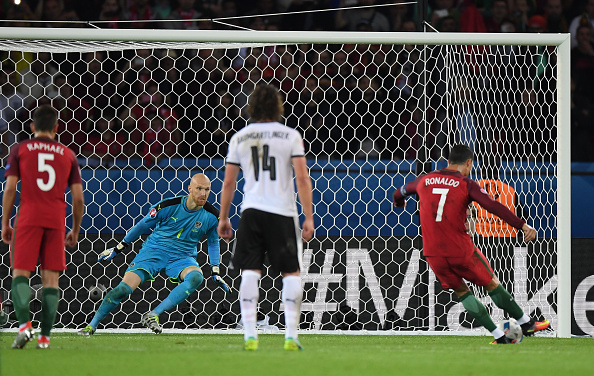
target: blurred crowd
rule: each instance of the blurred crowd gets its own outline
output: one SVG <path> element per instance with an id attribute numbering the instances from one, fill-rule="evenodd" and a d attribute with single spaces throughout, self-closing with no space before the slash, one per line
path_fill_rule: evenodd
<path id="1" fill-rule="evenodd" d="M 258 82 L 274 82 L 286 96 L 285 118 L 288 125 L 302 130 L 310 156 L 400 159 L 415 159 L 420 143 L 414 135 L 421 116 L 413 91 L 418 79 L 418 50 L 413 46 L 397 46 L 378 54 L 371 45 L 346 46 L 335 50 L 302 45 L 228 50 L 137 50 L 75 54 L 25 53 L 1 52 L 0 101 L 2 142 L 5 146 L 28 136 L 26 122 L 35 107 L 49 102 L 60 111 L 60 139 L 80 155 L 112 165 L 117 158 L 141 157 L 150 165 L 165 157 L 224 157 L 229 136 L 247 124 L 245 109 L 249 93 Z M 19 1 L 0 1 L 0 19 L 8 27 L 89 27 L 82 20 L 103 28 L 223 29 L 246 28 L 254 30 L 416 32 L 417 6 L 404 1 L 352 0 L 25 0 Z M 453 118 L 461 140 L 487 153 L 495 149 L 501 154 L 534 160 L 554 160 L 554 134 L 547 133 L 552 124 L 540 124 L 539 119 L 552 119 L 556 110 L 552 90 L 556 84 L 554 76 L 555 56 L 548 48 L 534 47 L 519 48 L 512 54 L 517 61 L 482 78 L 480 85 L 490 88 L 488 98 L 479 98 L 480 90 L 464 90 L 477 84 L 471 80 L 457 83 L 454 101 L 478 105 L 458 105 L 450 115 L 440 102 L 446 89 L 438 85 L 428 90 L 433 93 L 426 115 L 432 137 L 425 139 L 430 156 L 439 159 L 447 140 L 446 118 Z M 591 121 L 594 108 L 594 0 L 429 0 L 429 30 L 440 32 L 571 33 L 572 121 L 572 161 L 594 161 L 594 128 Z M 517 69 L 512 66 L 524 66 L 523 77 L 530 77 L 515 88 L 520 98 L 504 98 L 496 86 L 506 82 L 504 69 Z M 500 119 L 484 128 L 480 113 L 500 111 Z M 542 141 L 537 150 L 519 150 L 522 137 Z M 432 48 L 435 68 L 443 64 L 440 46 Z M 516 119 L 516 128 L 506 130 L 505 119 Z M 313 12 L 309 11 L 353 7 L 353 9 Z"/>

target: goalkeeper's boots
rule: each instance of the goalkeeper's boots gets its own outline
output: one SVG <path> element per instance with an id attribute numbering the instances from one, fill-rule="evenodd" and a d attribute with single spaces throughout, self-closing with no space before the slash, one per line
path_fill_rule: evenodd
<path id="1" fill-rule="evenodd" d="M 40 335 L 38 338 L 36 349 L 49 349 L 50 347 L 50 339 L 49 337 L 44 335 Z"/>
<path id="2" fill-rule="evenodd" d="M 87 325 L 86 327 L 78 331 L 77 334 L 81 336 L 90 336 L 94 334 L 96 330 L 91 325 Z"/>
<path id="3" fill-rule="evenodd" d="M 34 331 L 31 322 L 28 322 L 24 328 L 20 329 L 11 347 L 11 348 L 16 349 L 23 349 L 27 343 L 33 339 L 34 335 Z"/>
<path id="4" fill-rule="evenodd" d="M 256 338 L 252 337 L 249 337 L 244 343 L 244 350 L 249 351 L 257 351 L 258 349 L 259 342 Z"/>
<path id="5" fill-rule="evenodd" d="M 505 344 L 513 344 L 513 342 L 508 338 L 504 335 L 503 336 L 491 342 L 490 344 L 494 345 Z"/>
<path id="6" fill-rule="evenodd" d="M 550 324 L 548 320 L 540 321 L 535 321 L 535 319 L 531 319 L 530 321 L 521 325 L 522 330 L 524 336 L 533 336 L 535 332 L 543 330 L 549 328 Z"/>
<path id="7" fill-rule="evenodd" d="M 284 350 L 291 351 L 300 351 L 304 350 L 303 346 L 300 344 L 298 340 L 291 338 L 287 338 L 285 341 L 284 346 Z"/>
<path id="8" fill-rule="evenodd" d="M 162 333 L 162 328 L 160 324 L 159 325 L 159 320 L 158 315 L 151 311 L 143 315 L 141 320 L 142 324 L 156 334 L 158 334 Z"/>

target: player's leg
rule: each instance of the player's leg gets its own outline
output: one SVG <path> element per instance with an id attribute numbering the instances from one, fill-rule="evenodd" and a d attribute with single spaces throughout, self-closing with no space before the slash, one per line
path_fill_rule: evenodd
<path id="1" fill-rule="evenodd" d="M 269 257 L 272 268 L 280 270 L 283 277 L 283 285 L 281 298 L 284 305 L 285 327 L 285 342 L 284 346 L 285 350 L 304 350 L 298 339 L 298 330 L 300 318 L 302 297 L 303 293 L 300 275 L 302 247 L 298 218 L 276 216 L 280 218 L 270 218 L 271 222 L 276 224 L 272 231 L 281 236 L 268 236 L 267 240 L 269 252 Z"/>
<path id="2" fill-rule="evenodd" d="M 544 330 L 550 326 L 549 320 L 537 321 L 524 313 L 510 293 L 501 285 L 495 276 L 485 287 L 496 306 L 508 313 L 511 317 L 515 319 L 522 328 L 523 334 L 526 336 L 532 336 L 537 331 Z"/>
<path id="3" fill-rule="evenodd" d="M 496 306 L 508 313 L 511 317 L 515 319 L 522 328 L 524 335 L 531 336 L 534 332 L 548 328 L 550 324 L 547 320 L 537 322 L 524 313 L 510 293 L 502 286 L 496 277 L 487 259 L 479 249 L 475 248 L 472 257 L 472 263 L 470 269 L 473 275 L 469 276 L 465 276 L 466 279 L 480 286 L 484 286 Z"/>
<path id="4" fill-rule="evenodd" d="M 172 290 L 168 296 L 154 309 L 152 311 L 154 314 L 159 315 L 164 312 L 175 307 L 189 297 L 201 285 L 204 280 L 202 270 L 196 266 L 191 266 L 186 268 L 179 274 L 179 278 L 182 282 Z"/>
<path id="5" fill-rule="evenodd" d="M 182 281 L 179 285 L 174 288 L 167 297 L 156 308 L 142 316 L 142 323 L 156 334 L 162 333 L 162 328 L 159 322 L 159 315 L 162 313 L 175 307 L 188 298 L 202 283 L 204 279 L 202 271 L 197 265 L 195 259 L 190 258 L 182 263 L 194 265 L 184 267 L 180 273 L 178 267 L 168 268 L 166 272 L 168 276 Z"/>
<path id="6" fill-rule="evenodd" d="M 12 345 L 12 349 L 22 349 L 28 342 L 32 340 L 34 336 L 34 332 L 30 318 L 30 310 L 29 310 L 31 291 L 29 284 L 30 270 L 14 269 L 11 290 L 11 296 L 16 315 L 19 322 L 19 330 L 15 339 Z"/>
<path id="7" fill-rule="evenodd" d="M 204 280 L 204 277 L 201 269 L 194 258 L 187 258 L 176 261 L 167 266 L 166 273 L 172 280 L 177 280 L 181 281 L 159 305 L 154 309 L 151 312 L 158 316 L 158 315 L 175 307 L 189 297 L 201 285 Z"/>
<path id="8" fill-rule="evenodd" d="M 13 276 L 11 288 L 11 296 L 16 315 L 19 322 L 19 327 L 30 323 L 30 304 L 31 290 L 29 284 L 29 278 L 31 273 L 29 270 L 17 269 L 13 269 Z"/>
<path id="9" fill-rule="evenodd" d="M 96 330 L 100 322 L 119 305 L 121 301 L 131 294 L 141 283 L 150 278 L 150 275 L 144 269 L 137 269 L 135 270 L 126 272 L 121 282 L 114 288 L 107 293 L 89 325 L 88 325 L 77 333 L 80 335 L 92 335 Z"/>
<path id="10" fill-rule="evenodd" d="M 469 289 L 466 283 L 462 281 L 462 282 L 458 289 L 454 289 L 456 294 L 469 314 L 480 324 L 486 328 L 493 336 L 495 341 L 492 343 L 503 344 L 511 343 L 505 336 L 503 331 L 496 326 L 484 305 L 476 297 Z"/>
<path id="11" fill-rule="evenodd" d="M 158 274 L 160 270 L 162 270 L 166 264 L 166 256 L 161 252 L 154 252 L 143 248 L 136 256 L 126 271 L 122 282 L 108 293 L 106 295 L 90 324 L 77 333 L 80 335 L 90 335 L 94 333 L 99 323 L 111 312 L 118 306 L 120 302 L 128 296 L 141 284 L 147 280 L 152 280 L 154 275 Z"/>
<path id="12" fill-rule="evenodd" d="M 45 229 L 39 259 L 40 257 L 41 275 L 43 288 L 41 301 L 42 305 L 41 315 L 40 334 L 38 338 L 37 349 L 48 349 L 50 342 L 50 333 L 54 324 L 59 301 L 59 278 L 60 272 L 66 269 L 65 247 L 64 230 L 50 229 Z"/>
<path id="13" fill-rule="evenodd" d="M 259 280 L 261 276 L 261 270 L 242 270 L 241 274 L 242 278 L 240 285 L 239 292 L 241 316 L 244 331 L 245 349 L 248 350 L 257 350 L 258 346 L 258 338 L 256 325 L 257 321 L 257 307 L 259 299 Z"/>
<path id="14" fill-rule="evenodd" d="M 467 257 L 452 258 L 434 257 L 426 257 L 427 261 L 444 289 L 453 289 L 466 310 L 479 324 L 485 327 L 488 331 L 492 333 L 495 340 L 501 339 L 501 341 L 505 341 L 504 333 L 496 326 L 485 307 L 470 290 L 464 279 L 477 283 L 473 273 L 469 273 L 473 261 L 471 255 Z"/>
<path id="15" fill-rule="evenodd" d="M 283 273 L 282 301 L 285 308 L 284 314 L 285 318 L 285 350 L 303 350 L 303 349 L 298 340 L 298 330 L 300 318 L 302 297 L 303 293 L 299 271 L 292 273 Z"/>
<path id="16" fill-rule="evenodd" d="M 50 340 L 50 333 L 54 324 L 59 301 L 59 287 L 58 283 L 60 272 L 53 270 L 42 270 L 41 271 L 42 285 L 43 283 L 41 302 L 42 303 L 41 316 L 40 333 L 38 339 L 37 348 L 41 349 L 45 349 L 49 348 Z"/>
<path id="17" fill-rule="evenodd" d="M 253 209 L 247 209 L 242 212 L 236 236 L 233 259 L 233 263 L 234 267 L 240 269 L 242 277 L 239 290 L 239 295 L 241 315 L 241 320 L 244 330 L 244 350 L 254 351 L 258 349 L 257 320 L 257 309 L 259 298 L 259 281 L 261 274 L 266 248 L 265 249 L 264 239 L 268 232 L 262 220 L 262 215 L 266 213 Z"/>
<path id="18" fill-rule="evenodd" d="M 43 228 L 31 227 L 24 228 L 18 225 L 18 221 L 16 222 L 13 234 L 13 241 L 10 248 L 11 264 L 13 271 L 13 276 L 11 288 L 11 297 L 16 316 L 19 322 L 19 331 L 11 348 L 19 349 L 23 348 L 34 336 L 34 331 L 30 319 L 30 306 L 31 290 L 29 284 L 29 279 L 31 272 L 35 270 L 37 264 L 41 242 L 43 235 Z"/>

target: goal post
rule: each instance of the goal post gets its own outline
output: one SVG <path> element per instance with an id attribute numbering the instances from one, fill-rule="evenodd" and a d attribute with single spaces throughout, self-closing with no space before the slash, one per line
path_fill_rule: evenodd
<path id="1" fill-rule="evenodd" d="M 249 122 L 245 114 L 246 99 L 254 85 L 265 81 L 277 85 L 285 98 L 285 122 L 303 133 L 314 187 L 316 238 L 305 245 L 303 274 L 304 294 L 302 328 L 317 331 L 406 333 L 412 330 L 440 333 L 477 333 L 476 327 L 448 292 L 443 292 L 422 257 L 418 220 L 411 205 L 405 212 L 394 212 L 389 199 L 392 190 L 413 178 L 417 162 L 442 168 L 448 147 L 457 142 L 472 144 L 480 167 L 493 155 L 501 162 L 493 168 L 514 186 L 539 232 L 539 240 L 528 248 L 506 243 L 485 253 L 495 258 L 496 274 L 509 268 L 510 286 L 524 309 L 551 320 L 557 337 L 571 337 L 570 39 L 568 34 L 390 33 L 257 31 L 0 28 L 0 50 L 6 83 L 13 80 L 21 103 L 3 131 L 2 150 L 28 135 L 28 126 L 34 106 L 45 103 L 61 106 L 61 140 L 76 150 L 82 167 L 87 207 L 79 247 L 69 253 L 69 268 L 60 283 L 63 294 L 57 325 L 72 329 L 89 320 L 105 290 L 114 286 L 141 245 L 117 262 L 104 265 L 95 263 L 96 253 L 117 240 L 160 199 L 183 194 L 193 171 L 205 171 L 214 183 L 210 200 L 218 207 L 228 136 Z M 208 283 L 164 320 L 166 328 L 234 328 L 239 321 L 237 294 L 227 297 Z M 169 292 L 172 286 L 161 277 L 143 287 L 103 322 L 107 329 L 137 328 L 140 315 Z M 262 328 L 283 328 L 279 280 L 266 275 L 261 281 Z M 9 291 L 8 258 L 4 257 L 0 265 L 0 290 Z M 237 290 L 240 276 L 224 266 L 227 277 Z M 227 264 L 232 251 L 221 241 L 222 262 Z M 241 195 L 237 194 L 233 209 L 236 225 Z M 418 160 L 420 147 L 427 149 L 426 160 Z M 424 99 L 428 110 L 418 111 L 417 102 Z M 113 131 L 114 139 L 106 142 L 101 135 Z M 426 123 L 424 135 L 416 131 L 419 122 Z M 209 265 L 204 251 L 198 263 Z M 495 318 L 502 319 L 497 309 L 489 306 Z M 471 177 L 481 177 L 478 166 Z"/>

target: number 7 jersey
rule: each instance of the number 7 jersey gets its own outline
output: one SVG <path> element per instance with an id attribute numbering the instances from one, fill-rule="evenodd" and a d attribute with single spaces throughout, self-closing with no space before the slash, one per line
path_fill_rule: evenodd
<path id="1" fill-rule="evenodd" d="M 80 170 L 73 151 L 55 140 L 45 137 L 40 137 L 20 142 L 12 147 L 8 159 L 5 172 L 5 177 L 16 176 L 21 180 L 21 192 L 19 202 L 19 207 L 16 222 L 20 226 L 28 225 L 46 228 L 64 229 L 66 212 L 65 191 L 68 186 L 81 182 Z"/>
<path id="2" fill-rule="evenodd" d="M 297 212 L 293 174 L 292 157 L 304 157 L 303 140 L 299 132 L 278 122 L 269 122 L 267 123 L 252 123 L 231 137 L 226 163 L 239 165 L 243 171 L 244 187 L 244 197 L 241 210 L 252 208 L 285 216 L 297 216 Z"/>
<path id="3" fill-rule="evenodd" d="M 419 197 L 419 206 L 423 243 L 423 252 L 425 256 L 456 257 L 466 257 L 475 249 L 470 237 L 466 232 L 465 225 L 469 203 L 475 201 L 488 211 L 496 215 L 517 229 L 521 229 L 525 222 L 503 205 L 490 197 L 488 193 L 474 181 L 464 176 L 457 171 L 443 169 L 431 172 L 417 178 L 394 192 L 393 199 L 395 203 L 402 202 L 404 197 L 416 193 Z"/>

